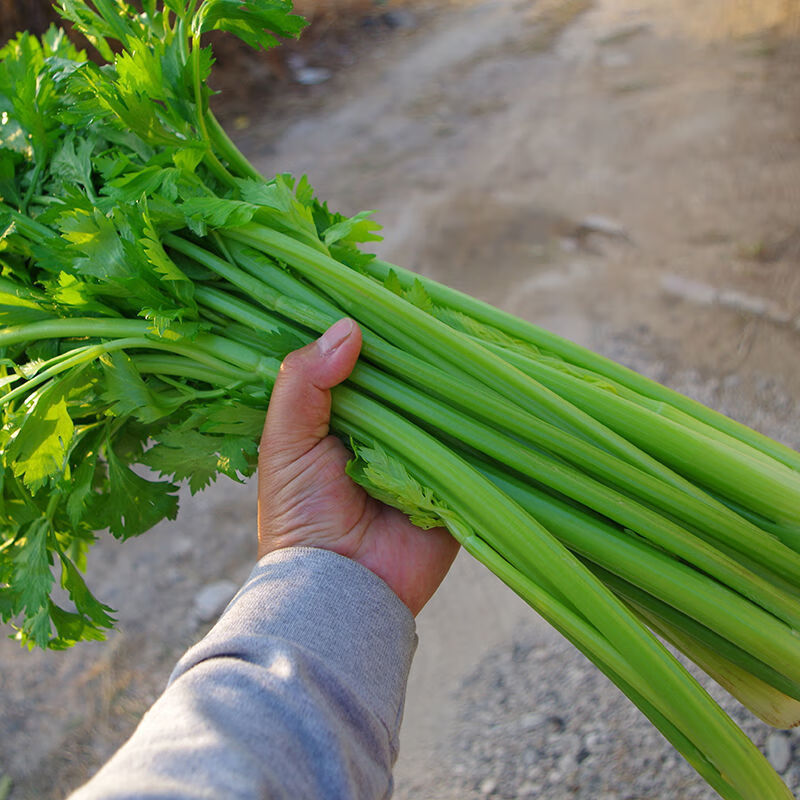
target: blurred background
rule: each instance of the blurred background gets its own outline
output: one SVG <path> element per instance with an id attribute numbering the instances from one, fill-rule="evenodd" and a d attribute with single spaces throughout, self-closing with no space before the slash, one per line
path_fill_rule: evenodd
<path id="1" fill-rule="evenodd" d="M 295 4 L 313 23 L 299 43 L 261 55 L 219 41 L 215 105 L 229 132 L 262 173 L 306 173 L 322 198 L 344 214 L 375 208 L 386 237 L 376 248 L 381 256 L 465 290 L 629 365 L 796 448 L 800 447 L 800 2 L 796 0 L 330 0 Z M 394 794 L 402 800 L 496 798 L 672 800 L 715 796 L 622 696 L 491 575 L 461 555 L 441 590 L 418 619 L 420 642 L 410 681 Z M 164 686 L 176 658 L 206 631 L 252 567 L 255 550 L 255 489 L 226 481 L 183 503 L 180 519 L 125 545 L 103 540 L 90 557 L 90 582 L 99 597 L 119 610 L 119 628 L 107 641 L 62 653 L 24 653 L 12 641 L 0 641 L 0 800 L 57 799 L 84 780 L 122 743 Z M 800 735 L 766 729 L 711 687 L 797 793 L 800 788 Z M 41 30 L 50 20 L 47 0 L 0 0 L 0 33 L 5 39 L 21 26 Z"/>

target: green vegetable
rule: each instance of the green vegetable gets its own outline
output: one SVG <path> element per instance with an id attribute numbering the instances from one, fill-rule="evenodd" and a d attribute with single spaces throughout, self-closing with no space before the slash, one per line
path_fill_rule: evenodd
<path id="1" fill-rule="evenodd" d="M 201 40 L 209 30 L 226 30 L 256 48 L 299 33 L 303 24 L 285 0 L 145 0 L 139 10 L 116 0 L 61 0 L 59 8 L 106 60 L 97 66 L 54 28 L 40 40 L 22 33 L 0 52 L 0 447 L 0 615 L 23 645 L 60 648 L 104 636 L 114 613 L 92 594 L 83 579 L 89 547 L 103 529 L 124 540 L 177 515 L 179 482 L 198 492 L 221 473 L 236 481 L 252 474 L 268 395 L 282 358 L 346 314 L 356 318 L 364 333 L 363 356 L 349 381 L 334 392 L 333 430 L 353 446 L 350 475 L 371 493 L 405 511 L 422 528 L 444 524 L 462 544 L 554 625 L 626 693 L 722 797 L 757 800 L 791 797 L 765 759 L 647 628 L 674 644 L 768 722 L 796 724 L 800 697 L 800 455 L 588 351 L 480 302 L 367 255 L 360 246 L 379 237 L 368 213 L 344 218 L 316 199 L 308 182 L 283 175 L 264 181 L 236 149 L 208 108 L 211 53 Z M 50 597 L 56 577 L 70 599 L 59 605 Z"/>

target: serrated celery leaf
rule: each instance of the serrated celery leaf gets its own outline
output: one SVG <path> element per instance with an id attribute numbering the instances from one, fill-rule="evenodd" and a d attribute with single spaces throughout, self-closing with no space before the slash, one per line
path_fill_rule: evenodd
<path id="1" fill-rule="evenodd" d="M 384 287 L 398 296 L 403 296 L 404 290 L 402 283 L 401 283 L 397 274 L 394 270 L 389 270 L 383 281 L 383 285 Z"/>
<path id="2" fill-rule="evenodd" d="M 198 147 L 185 147 L 172 153 L 172 158 L 175 165 L 178 169 L 193 174 L 205 155 L 206 151 L 204 147 L 196 146 Z"/>
<path id="3" fill-rule="evenodd" d="M 320 248 L 313 211 L 308 202 L 312 192 L 306 181 L 302 180 L 298 183 L 296 190 L 294 180 L 291 176 L 279 175 L 269 182 L 244 179 L 237 181 L 243 200 L 258 207 L 257 221 L 270 225 L 278 230 L 295 234 L 311 245 Z"/>
<path id="4" fill-rule="evenodd" d="M 92 503 L 93 507 L 115 537 L 125 539 L 144 533 L 163 519 L 176 519 L 178 507 L 177 487 L 171 483 L 160 481 L 150 481 L 138 475 L 108 447 L 106 454 L 108 465 L 109 495 L 103 498 L 104 502 L 102 508 L 97 508 L 98 503 Z"/>
<path id="5" fill-rule="evenodd" d="M 84 37 L 98 50 L 102 57 L 109 61 L 113 60 L 113 52 L 106 39 L 114 37 L 114 30 L 100 15 L 90 9 L 84 0 L 57 0 L 56 7 L 62 17 L 76 24 Z"/>
<path id="6" fill-rule="evenodd" d="M 74 425 L 67 408 L 67 403 L 62 395 L 52 399 L 43 394 L 32 410 L 26 413 L 24 421 L 11 443 L 5 459 L 7 464 L 11 464 L 14 475 L 22 478 L 25 484 L 29 486 L 37 485 L 49 477 L 60 472 L 64 466 L 66 457 L 74 432 Z"/>
<path id="7" fill-rule="evenodd" d="M 413 305 L 427 313 L 432 314 L 438 318 L 439 316 L 438 310 L 435 306 L 432 299 L 422 283 L 417 278 L 408 289 L 404 288 L 397 274 L 394 270 L 390 270 L 382 282 L 384 288 L 401 297 Z"/>
<path id="8" fill-rule="evenodd" d="M 118 54 L 115 60 L 115 65 L 117 76 L 117 84 L 122 96 L 130 95 L 147 96 L 154 101 L 170 101 L 173 97 L 173 90 L 164 79 L 162 68 L 162 60 L 163 46 L 151 45 L 141 40 L 128 40 L 127 49 Z"/>
<path id="9" fill-rule="evenodd" d="M 289 173 L 283 173 L 282 177 L 290 188 L 294 191 L 295 196 L 302 205 L 311 207 L 314 200 L 314 190 L 306 174 L 302 175 L 298 181 Z"/>
<path id="10" fill-rule="evenodd" d="M 296 37 L 307 23 L 302 17 L 291 14 L 292 4 L 286 0 L 206 0 L 195 15 L 192 24 L 192 32 L 198 36 L 211 30 L 222 30 L 232 33 L 254 49 L 268 49 L 278 44 L 274 35 L 289 37 Z"/>
<path id="11" fill-rule="evenodd" d="M 338 243 L 330 246 L 330 254 L 336 260 L 357 272 L 366 274 L 366 268 L 369 263 L 375 259 L 375 254 L 361 252 L 355 245 L 348 243 Z"/>
<path id="12" fill-rule="evenodd" d="M 24 535 L 17 540 L 14 549 L 14 562 L 15 570 L 10 587 L 17 597 L 16 609 L 22 611 L 29 615 L 33 615 L 47 603 L 53 581 L 50 552 L 48 548 L 48 535 L 51 523 L 45 518 L 38 518 L 29 525 Z"/>
<path id="13" fill-rule="evenodd" d="M 175 181 L 177 170 L 156 165 L 152 165 L 139 169 L 131 169 L 106 182 L 102 188 L 102 193 L 109 196 L 117 203 L 127 203 L 136 201 L 144 195 L 149 195 L 160 190 L 165 183 Z"/>
<path id="14" fill-rule="evenodd" d="M 347 474 L 373 497 L 398 509 L 409 516 L 412 523 L 425 530 L 444 525 L 447 517 L 452 516 L 452 512 L 436 499 L 432 491 L 424 487 L 410 475 L 400 460 L 391 456 L 382 448 L 378 446 L 368 447 L 354 446 L 355 458 L 349 461 L 346 468 Z"/>
<path id="15" fill-rule="evenodd" d="M 47 128 L 54 123 L 47 118 L 48 105 L 52 105 L 52 94 L 48 104 L 48 95 L 53 82 L 41 72 L 44 57 L 41 44 L 37 38 L 26 33 L 21 33 L 1 50 L 2 58 L 0 65 L 0 95 L 10 103 L 10 107 L 3 109 L 9 118 L 10 127 L 6 135 L 16 139 L 16 127 L 21 128 L 37 160 L 44 160 L 47 148 Z"/>
<path id="16" fill-rule="evenodd" d="M 56 637 L 51 639 L 47 643 L 47 647 L 52 650 L 66 650 L 81 641 L 101 641 L 106 638 L 105 633 L 96 625 L 82 615 L 64 610 L 51 601 L 49 608 L 49 614 L 56 631 Z"/>
<path id="17" fill-rule="evenodd" d="M 264 425 L 265 411 L 238 403 L 225 402 L 216 404 L 211 408 L 207 415 L 206 420 L 200 428 L 203 433 L 225 434 L 239 436 L 253 440 L 260 436 Z"/>
<path id="18" fill-rule="evenodd" d="M 408 290 L 404 291 L 404 297 L 408 302 L 427 313 L 432 313 L 434 306 L 433 301 L 421 281 L 417 279 Z"/>
<path id="19" fill-rule="evenodd" d="M 379 241 L 383 238 L 374 232 L 381 229 L 381 225 L 370 218 L 374 211 L 363 211 L 350 218 L 343 219 L 324 230 L 323 239 L 328 246 L 341 242 L 357 243 L 371 241 Z"/>
<path id="20" fill-rule="evenodd" d="M 85 396 L 96 378 L 91 369 L 82 365 L 63 373 L 36 391 L 25 405 L 7 414 L 6 422 L 0 436 L 0 444 L 3 439 L 2 433 L 8 433 L 8 445 L 0 449 L 0 458 L 16 477 L 21 477 L 26 486 L 36 489 L 51 476 L 62 474 L 69 479 L 70 471 L 67 456 L 73 443 L 74 425 L 69 413 L 68 405 L 81 409 L 79 403 Z M 28 349 L 29 354 L 35 358 L 35 346 Z M 52 341 L 47 340 L 43 345 L 52 345 Z"/>
<path id="21" fill-rule="evenodd" d="M 21 364 L 15 366 L 18 376 L 27 380 L 35 376 L 44 365 L 47 364 L 47 360 L 39 358 L 31 358 L 28 362 Z"/>
<path id="22" fill-rule="evenodd" d="M 186 199 L 180 207 L 185 216 L 187 225 L 197 236 L 205 236 L 208 228 L 238 227 L 250 222 L 258 209 L 258 207 L 248 202 L 212 197 L 195 197 Z"/>
<path id="23" fill-rule="evenodd" d="M 63 239 L 47 243 L 36 251 L 37 261 L 50 269 L 58 265 L 59 272 L 68 266 L 69 272 L 91 280 L 96 287 L 92 291 L 95 295 L 118 299 L 126 306 L 137 311 L 143 306 L 157 307 L 173 305 L 173 295 L 191 305 L 191 293 L 176 287 L 186 281 L 163 280 L 164 276 L 157 271 L 140 245 L 129 238 L 141 235 L 142 212 L 129 210 L 130 218 L 126 218 L 123 209 L 115 209 L 111 219 L 98 208 L 74 207 L 58 215 L 58 223 Z M 176 266 L 170 276 L 178 274 Z M 135 231 L 131 225 L 140 226 Z"/>
<path id="24" fill-rule="evenodd" d="M 184 305 L 160 305 L 155 308 L 144 306 L 138 309 L 136 315 L 145 319 L 151 323 L 147 332 L 156 338 L 177 341 L 181 339 L 194 340 L 199 333 L 210 330 L 213 326 L 208 322 L 201 322 L 190 318 L 197 316 L 197 309 L 193 299 L 193 284 L 181 282 L 175 284 L 176 289 L 185 286 L 189 287 L 184 296 L 175 298 L 179 302 L 184 301 Z M 175 295 L 181 295 L 180 291 L 176 290 Z M 191 321 L 183 321 L 188 316 Z"/>
<path id="25" fill-rule="evenodd" d="M 155 271 L 166 280 L 173 281 L 181 281 L 191 284 L 189 279 L 165 251 L 158 234 L 154 228 L 151 221 L 147 218 L 144 229 L 144 237 L 140 241 L 144 253 Z"/>
<path id="26" fill-rule="evenodd" d="M 79 571 L 73 562 L 61 553 L 60 558 L 62 568 L 61 577 L 61 587 L 67 591 L 78 613 L 92 621 L 95 625 L 108 628 L 112 626 L 115 620 L 109 615 L 114 612 L 110 607 L 100 602 L 92 595 Z"/>
<path id="27" fill-rule="evenodd" d="M 51 159 L 49 169 L 52 175 L 67 185 L 78 184 L 91 194 L 94 192 L 91 157 L 98 138 L 90 133 L 83 132 L 82 136 L 78 137 L 74 132 L 70 131 L 63 139 L 60 146 Z"/>
<path id="28" fill-rule="evenodd" d="M 0 323 L 4 326 L 22 325 L 26 323 L 51 317 L 51 313 L 33 300 L 23 297 L 11 291 L 6 291 L 0 288 Z"/>
<path id="29" fill-rule="evenodd" d="M 50 616 L 49 605 L 44 605 L 31 615 L 25 619 L 22 628 L 19 629 L 16 637 L 22 645 L 27 647 L 30 650 L 35 647 L 45 648 L 49 646 L 52 629 Z"/>
<path id="30" fill-rule="evenodd" d="M 157 396 L 146 384 L 136 368 L 135 363 L 127 354 L 118 351 L 110 354 L 101 360 L 105 378 L 105 387 L 102 396 L 103 401 L 110 404 L 109 413 L 118 417 L 132 416 L 146 424 L 152 423 L 170 414 L 185 401 L 181 398 L 166 398 Z"/>
<path id="31" fill-rule="evenodd" d="M 176 481 L 188 480 L 192 493 L 198 492 L 215 479 L 218 473 L 222 473 L 235 480 L 239 480 L 239 475 L 248 475 L 253 470 L 247 456 L 256 453 L 256 446 L 252 439 L 242 436 L 216 436 L 193 430 L 172 429 L 164 431 L 159 435 L 160 442 L 144 454 L 140 461 L 161 474 L 173 476 Z"/>
<path id="32" fill-rule="evenodd" d="M 76 92 L 74 110 L 89 116 L 94 108 L 95 115 L 102 116 L 104 111 L 110 114 L 109 123 L 122 129 L 133 131 L 146 142 L 153 145 L 173 145 L 180 146 L 190 132 L 186 123 L 174 118 L 167 120 L 163 119 L 161 106 L 153 102 L 145 95 L 129 91 L 113 80 L 113 75 L 109 75 L 107 69 L 99 68 L 92 64 L 87 64 L 74 74 L 73 85 Z M 177 122 L 181 127 L 177 130 L 173 129 Z"/>
<path id="33" fill-rule="evenodd" d="M 94 298 L 98 291 L 98 286 L 80 280 L 75 276 L 65 272 L 61 272 L 55 281 L 42 281 L 42 285 L 47 289 L 49 297 L 61 308 L 62 313 L 73 313 L 78 312 L 82 315 L 92 312 L 97 312 L 107 315 L 114 315 L 108 307 Z"/>
<path id="34" fill-rule="evenodd" d="M 86 257 L 82 262 L 82 272 L 99 277 L 125 274 L 126 268 L 125 253 L 121 239 L 114 223 L 98 209 L 75 208 L 62 214 L 59 219 L 59 225 L 63 238 L 72 244 L 72 249 Z"/>
<path id="35" fill-rule="evenodd" d="M 66 504 L 66 513 L 72 525 L 76 527 L 86 512 L 88 504 L 87 502 L 92 492 L 98 456 L 96 450 L 92 450 L 84 454 L 79 466 L 73 473 Z"/>

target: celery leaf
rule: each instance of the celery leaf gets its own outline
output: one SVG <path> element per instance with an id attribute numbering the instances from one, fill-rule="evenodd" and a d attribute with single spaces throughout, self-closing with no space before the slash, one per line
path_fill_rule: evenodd
<path id="1" fill-rule="evenodd" d="M 118 538 L 124 539 L 144 533 L 164 518 L 175 519 L 178 509 L 177 486 L 169 482 L 151 481 L 136 474 L 125 461 L 120 458 L 110 446 L 106 451 L 108 465 L 109 495 L 105 498 L 102 506 L 97 502 L 93 504 L 93 509 L 109 528 L 112 534 Z"/>
<path id="2" fill-rule="evenodd" d="M 171 476 L 177 481 L 188 479 L 191 492 L 196 493 L 215 480 L 217 473 L 222 473 L 235 480 L 253 471 L 249 457 L 256 453 L 256 446 L 250 437 L 236 436 L 216 436 L 195 431 L 176 428 L 163 431 L 159 436 L 159 443 L 145 453 L 140 461 L 163 475 Z"/>
<path id="3" fill-rule="evenodd" d="M 432 490 L 425 487 L 414 478 L 399 459 L 391 455 L 378 444 L 368 447 L 353 444 L 355 458 L 349 461 L 346 468 L 347 474 L 373 497 L 398 509 L 409 516 L 412 523 L 423 529 L 429 529 L 444 525 L 447 517 L 452 516 L 452 512 L 440 501 L 436 498 Z"/>

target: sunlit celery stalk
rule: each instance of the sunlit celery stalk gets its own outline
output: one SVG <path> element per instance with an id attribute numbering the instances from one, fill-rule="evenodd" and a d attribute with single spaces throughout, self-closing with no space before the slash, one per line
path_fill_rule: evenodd
<path id="1" fill-rule="evenodd" d="M 690 586 L 679 587 L 678 602 L 675 608 L 615 574 L 620 571 L 615 563 L 614 572 L 605 569 L 591 560 L 597 547 L 586 549 L 576 544 L 575 530 L 583 527 L 601 537 L 611 526 L 548 495 L 536 491 L 482 461 L 475 465 L 496 484 L 546 524 L 550 530 L 576 552 L 582 553 L 586 564 L 598 578 L 628 604 L 646 624 L 678 648 L 762 720 L 776 727 L 792 727 L 800 723 L 800 685 L 775 668 L 784 661 L 766 663 L 678 609 L 692 604 L 693 597 L 687 596 Z M 642 575 L 638 568 L 634 577 L 635 582 Z"/>
<path id="2" fill-rule="evenodd" d="M 200 333 L 189 341 L 179 338 L 160 338 L 151 332 L 149 324 L 144 320 L 134 320 L 73 317 L 39 321 L 3 329 L 0 333 L 0 348 L 23 342 L 59 338 L 75 338 L 77 346 L 56 359 L 54 364 L 28 379 L 0 397 L 0 405 L 7 405 L 43 383 L 72 368 L 95 360 L 104 354 L 119 351 L 152 351 L 165 352 L 184 357 L 205 368 L 216 371 L 227 382 L 240 380 L 245 373 L 252 380 L 264 382 L 274 380 L 279 364 L 277 360 L 229 339 L 214 334 Z M 99 342 L 85 345 L 77 343 L 89 339 L 103 339 Z"/>
<path id="3" fill-rule="evenodd" d="M 593 628 L 541 590 L 537 585 L 509 563 L 476 536 L 466 534 L 460 540 L 465 550 L 487 567 L 588 658 L 627 696 L 721 797 L 731 800 L 746 800 L 737 790 L 694 744 L 639 691 L 635 688 L 641 676 L 632 671 L 625 659 Z M 775 786 L 776 797 L 787 796 L 785 792 L 781 796 L 781 787 Z"/>
<path id="4" fill-rule="evenodd" d="M 220 275 L 265 309 L 278 314 L 279 318 L 321 333 L 346 313 L 318 295 L 295 278 L 273 265 L 259 264 L 246 253 L 236 253 L 245 269 L 241 269 L 220 256 L 177 236 L 167 235 L 164 240 L 169 247 L 193 259 Z M 493 391 L 466 375 L 451 376 L 423 360 L 384 340 L 362 324 L 363 344 L 362 355 L 413 384 L 434 392 L 438 389 L 450 400 L 457 398 L 462 387 L 467 384 L 477 387 L 486 395 L 497 395 Z M 275 317 L 266 317 L 251 305 L 229 293 L 202 286 L 197 297 L 208 307 L 263 330 L 273 330 L 276 323 Z M 236 242 L 231 249 L 236 252 Z"/>
<path id="5" fill-rule="evenodd" d="M 702 745 L 699 750 L 691 738 L 682 733 L 680 727 L 658 710 L 658 705 L 667 702 L 665 697 L 651 701 L 642 694 L 651 690 L 650 671 L 643 672 L 631 665 L 629 654 L 622 656 L 589 624 L 562 602 L 557 599 L 560 593 L 547 593 L 520 573 L 516 573 L 515 589 L 525 584 L 529 591 L 521 595 L 542 612 L 544 616 L 593 659 L 634 700 L 665 735 L 724 797 L 735 799 L 749 796 L 740 794 L 722 779 L 714 754 L 707 760 Z M 336 428 L 346 433 L 357 433 L 357 427 L 367 424 L 367 437 L 386 430 L 385 412 L 377 405 L 352 393 L 343 403 L 339 398 L 347 390 L 337 390 L 335 405 L 338 420 L 343 407 L 347 412 L 347 399 L 353 406 L 351 413 L 353 424 L 334 422 Z M 786 797 L 783 788 L 773 775 L 767 772 L 757 778 L 750 776 L 748 785 L 757 786 L 758 797 Z M 182 360 L 172 356 L 145 356 L 142 365 L 145 370 L 186 373 L 186 366 L 177 362 Z M 486 553 L 488 545 L 473 538 L 464 545 L 507 581 L 509 576 L 496 566 L 499 555 L 492 551 L 494 559 Z M 463 476 L 454 471 L 452 455 L 444 472 L 459 487 L 463 486 Z M 408 439 L 409 427 L 399 434 L 413 446 L 421 444 L 419 437 Z M 420 455 L 422 460 L 430 465 L 430 454 L 423 451 Z M 470 491 L 469 496 L 480 505 L 485 498 L 476 496 Z M 370 428 L 369 419 L 376 415 L 380 423 Z M 396 428 L 397 418 L 392 414 L 391 423 Z M 744 746 L 752 748 L 749 742 L 742 737 Z M 675 709 L 668 703 L 670 712 L 674 715 Z M 597 601 L 595 597 L 591 602 L 593 610 Z M 748 756 L 748 760 L 755 758 L 752 752 Z M 451 487 L 451 494 L 460 491 Z M 250 356 L 251 361 L 257 361 L 256 356 Z M 445 449 L 437 445 L 440 451 L 446 453 Z M 733 735 L 729 728 L 727 736 Z M 532 598 L 531 591 L 537 594 Z"/>
<path id="6" fill-rule="evenodd" d="M 587 369 L 569 363 L 560 357 L 544 354 L 537 348 L 523 346 L 519 352 L 576 378 L 591 382 L 596 386 L 643 407 L 665 419 L 671 420 L 684 428 L 689 429 L 739 450 L 750 458 L 760 460 L 766 464 L 774 464 L 775 459 L 758 449 L 712 426 L 664 401 L 647 397 L 606 376 L 601 376 Z"/>
<path id="7" fill-rule="evenodd" d="M 544 419 L 603 447 L 624 459 L 666 480 L 670 480 L 671 471 L 601 423 L 486 349 L 362 275 L 344 266 L 332 258 L 286 235 L 257 224 L 252 223 L 224 231 L 224 238 L 241 242 L 288 263 L 313 284 L 348 298 L 344 310 L 358 319 L 364 319 L 367 325 L 390 342 L 394 331 L 399 331 L 414 342 L 416 351 L 424 357 L 431 353 L 451 364 L 458 372 L 471 376 L 491 389 L 537 413 Z"/>
<path id="8" fill-rule="evenodd" d="M 138 353 L 136 357 L 136 369 L 143 374 L 161 374 L 187 378 L 218 386 L 228 386 L 235 382 L 245 384 L 255 382 L 252 372 L 239 369 L 231 365 L 225 364 L 223 369 L 214 368 L 188 357 L 169 354 L 161 355 Z"/>
<path id="9" fill-rule="evenodd" d="M 730 689 L 720 678 L 725 673 L 720 667 L 729 665 L 737 670 L 738 684 L 742 686 L 744 674 L 757 679 L 759 694 L 763 693 L 763 684 L 775 693 L 771 717 L 761 719 L 776 727 L 790 727 L 800 721 L 797 708 L 800 701 L 800 684 L 790 680 L 771 665 L 765 663 L 697 621 L 636 586 L 584 558 L 584 562 L 595 575 L 642 618 L 645 624 L 661 636 L 665 636 L 665 629 L 670 631 L 669 641 L 679 650 L 690 658 L 746 705 L 746 699 Z M 713 671 L 708 670 L 704 662 L 695 660 L 695 650 L 699 648 L 714 652 L 720 659 Z M 656 620 L 660 627 L 655 627 Z"/>
<path id="10" fill-rule="evenodd" d="M 372 330 L 364 308 L 360 308 L 357 315 L 363 335 L 362 358 L 369 360 L 414 385 L 453 402 L 464 388 L 469 388 L 474 394 L 478 392 L 490 399 L 503 400 L 502 396 L 472 376 L 462 371 L 455 376 L 456 371 L 452 364 L 435 353 L 426 353 L 424 359 L 415 354 L 413 343 L 396 328 L 392 332 L 392 343 L 387 341 Z M 280 269 L 267 257 L 252 248 L 246 247 L 237 242 L 231 242 L 229 248 L 236 261 L 244 270 L 257 277 L 279 293 L 304 302 L 310 307 L 326 314 L 327 324 L 347 313 L 345 306 L 331 301 L 340 293 L 330 290 L 325 295 L 286 270 Z M 317 327 L 320 332 L 325 328 Z"/>
<path id="11" fill-rule="evenodd" d="M 709 497 L 702 499 L 686 494 L 642 471 L 587 443 L 536 418 L 511 404 L 481 398 L 466 387 L 452 399 L 454 407 L 467 409 L 471 416 L 466 420 L 453 420 L 451 431 L 464 422 L 470 425 L 479 419 L 492 424 L 489 434 L 496 440 L 496 434 L 505 429 L 520 442 L 526 442 L 555 455 L 631 498 L 665 512 L 671 518 L 687 523 L 693 531 L 708 541 L 720 540 L 731 548 L 746 553 L 758 563 L 764 564 L 777 574 L 796 580 L 800 574 L 800 559 L 780 543 Z M 405 398 L 404 408 L 431 422 L 448 418 L 453 408 L 434 407 L 432 398 L 419 398 L 403 386 L 395 385 L 392 390 Z M 471 442 L 474 447 L 480 441 L 481 433 L 478 429 Z M 544 480 L 534 467 L 528 475 Z M 381 391 L 380 385 L 370 385 L 372 391 Z M 374 382 L 378 378 L 363 370 Z M 467 430 L 462 425 L 459 436 Z M 360 367 L 355 378 L 362 374 Z M 391 379 L 381 378 L 384 384 Z"/>
<path id="12" fill-rule="evenodd" d="M 391 271 L 396 274 L 402 285 L 408 288 L 419 279 L 434 301 L 444 306 L 464 313 L 511 336 L 540 348 L 578 366 L 615 381 L 626 387 L 647 397 L 667 403 L 695 418 L 755 448 L 800 472 L 800 454 L 744 425 L 605 357 L 542 328 L 494 307 L 487 303 L 426 277 L 375 258 L 365 268 L 367 272 L 382 282 Z"/>
<path id="13" fill-rule="evenodd" d="M 752 744 L 686 672 L 592 574 L 527 513 L 451 451 L 407 421 L 373 401 L 341 386 L 333 393 L 334 428 L 363 441 L 376 440 L 399 457 L 419 480 L 436 494 L 485 543 L 551 595 L 571 598 L 567 605 L 615 649 L 630 667 L 624 678 L 676 728 L 730 783 L 717 788 L 726 797 L 789 798 L 787 789 Z M 452 533 L 471 546 L 470 537 L 453 525 Z M 547 573 L 544 582 L 538 576 Z"/>
<path id="14" fill-rule="evenodd" d="M 800 671 L 793 667 L 800 641 L 793 629 L 735 592 L 723 586 L 680 560 L 672 558 L 622 529 L 566 503 L 515 478 L 496 466 L 481 461 L 478 466 L 493 482 L 537 519 L 566 546 L 602 569 L 603 581 L 616 590 L 618 584 L 609 577 L 616 576 L 688 617 L 734 645 L 746 655 L 739 662 L 743 668 L 750 668 L 756 660 L 772 666 L 776 674 L 783 676 L 782 691 L 791 683 L 800 697 Z"/>
<path id="15" fill-rule="evenodd" d="M 791 728 L 800 724 L 800 700 L 796 694 L 788 694 L 774 687 L 771 683 L 764 681 L 752 670 L 744 669 L 724 656 L 722 652 L 693 637 L 680 628 L 669 623 L 644 607 L 637 608 L 633 605 L 634 610 L 638 610 L 642 618 L 651 628 L 685 654 L 746 707 L 761 719 L 774 727 Z"/>
<path id="16" fill-rule="evenodd" d="M 762 578 L 749 572 L 727 555 L 720 552 L 661 515 L 570 467 L 516 441 L 429 397 L 422 397 L 402 384 L 360 365 L 350 380 L 420 420 L 426 425 L 455 439 L 537 482 L 545 485 L 634 530 L 641 535 L 717 578 L 796 627 L 800 628 L 800 611 L 794 598 L 786 595 Z M 800 639 L 794 658 L 800 658 Z"/>
<path id="17" fill-rule="evenodd" d="M 618 432 L 624 430 L 627 438 L 686 476 L 772 519 L 800 523 L 800 475 L 783 464 L 748 455 L 749 446 L 738 446 L 709 437 L 695 429 L 687 429 L 675 422 L 629 400 L 541 362 L 506 349 L 503 356 L 508 362 L 550 387 L 558 394 L 573 403 L 579 402 L 590 414 Z M 490 343 L 486 346 L 497 353 L 499 347 Z"/>
<path id="18" fill-rule="evenodd" d="M 393 348 L 365 330 L 365 356 L 385 365 L 429 392 L 428 399 L 422 399 L 405 385 L 373 372 L 362 363 L 351 379 L 371 391 L 405 398 L 404 409 L 428 415 L 427 420 L 442 418 L 454 408 L 465 409 L 470 415 L 468 423 L 481 419 L 497 430 L 506 429 L 521 441 L 528 441 L 599 477 L 635 499 L 641 499 L 696 527 L 703 538 L 717 539 L 767 565 L 778 574 L 796 580 L 800 579 L 800 558 L 743 519 L 709 497 L 701 499 L 683 493 L 611 455 L 539 419 L 492 392 L 478 391 L 450 375 Z M 270 331 L 282 322 L 242 300 L 213 289 L 198 289 L 198 298 L 218 311 L 258 329 Z M 319 332 L 339 316 L 334 308 L 313 321 Z M 442 397 L 451 405 L 433 410 L 430 395 Z M 205 263 L 222 270 L 216 263 L 216 257 L 205 253 Z M 311 311 L 304 311 L 297 318 L 306 322 L 310 319 Z M 294 279 L 287 275 L 284 289 L 292 289 Z M 194 254 L 200 248 L 190 245 Z"/>
<path id="19" fill-rule="evenodd" d="M 752 524 L 769 533 L 796 552 L 800 553 L 800 525 L 785 523 L 776 523 L 726 498 L 716 497 L 719 501 L 723 503 L 736 513 L 746 519 Z"/>

